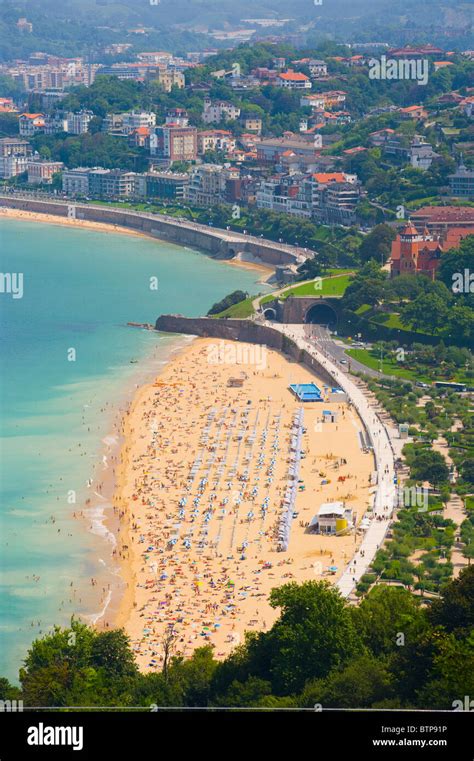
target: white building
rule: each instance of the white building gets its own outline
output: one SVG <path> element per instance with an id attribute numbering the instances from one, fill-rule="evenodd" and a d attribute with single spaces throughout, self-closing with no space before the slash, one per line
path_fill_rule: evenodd
<path id="1" fill-rule="evenodd" d="M 0 139 L 0 179 L 9 179 L 23 173 L 27 170 L 27 164 L 32 152 L 32 148 L 28 141 L 19 139 L 15 137 L 8 137 Z"/>
<path id="2" fill-rule="evenodd" d="M 335 535 L 334 534 L 346 531 L 354 526 L 354 512 L 349 508 L 345 507 L 344 502 L 336 502 L 332 503 L 325 503 L 321 505 L 316 516 L 313 517 L 309 525 L 309 531 L 314 533 Z"/>
<path id="3" fill-rule="evenodd" d="M 429 169 L 434 159 L 439 158 L 439 154 L 433 151 L 432 145 L 424 141 L 422 138 L 416 137 L 410 147 L 410 152 L 409 152 L 411 167 L 420 169 L 424 171 Z"/>
<path id="4" fill-rule="evenodd" d="M 276 82 L 277 85 L 284 88 L 296 90 L 305 89 L 311 89 L 312 85 L 311 80 L 303 73 L 290 70 L 283 72 L 278 75 Z"/>
<path id="5" fill-rule="evenodd" d="M 308 64 L 309 69 L 312 77 L 317 78 L 323 77 L 327 76 L 327 64 L 321 60 L 311 59 Z"/>
<path id="6" fill-rule="evenodd" d="M 22 113 L 19 118 L 19 132 L 22 137 L 31 137 L 38 133 L 43 131 L 45 126 L 45 118 L 43 114 L 39 113 Z"/>
<path id="7" fill-rule="evenodd" d="M 156 114 L 153 112 L 133 112 L 125 113 L 122 116 L 123 131 L 127 136 L 135 130 L 142 127 L 146 127 L 152 130 L 156 125 Z"/>
<path id="8" fill-rule="evenodd" d="M 75 135 L 86 134 L 89 130 L 89 125 L 94 116 L 94 114 L 90 111 L 82 111 L 77 113 L 69 112 L 66 115 L 67 129 L 66 131 L 71 134 L 77 134 Z"/>
<path id="9" fill-rule="evenodd" d="M 81 167 L 63 171 L 62 182 L 63 190 L 66 194 L 74 196 L 87 196 L 89 192 L 89 175 L 93 170 L 90 168 L 84 168 Z"/>
<path id="10" fill-rule="evenodd" d="M 204 108 L 202 118 L 205 123 L 218 123 L 224 119 L 227 120 L 236 120 L 240 115 L 240 108 L 238 108 L 231 103 L 226 101 L 218 101 L 212 102 L 209 98 L 205 98 L 204 103 Z"/>

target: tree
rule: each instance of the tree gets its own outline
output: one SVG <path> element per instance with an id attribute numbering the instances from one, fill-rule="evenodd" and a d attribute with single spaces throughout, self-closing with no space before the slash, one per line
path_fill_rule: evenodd
<path id="1" fill-rule="evenodd" d="M 463 275 L 466 270 L 472 274 L 472 264 L 474 260 L 474 235 L 469 235 L 462 240 L 458 248 L 450 250 L 442 256 L 437 275 L 440 281 L 442 281 L 450 291 L 455 293 L 456 297 L 474 309 L 474 283 L 468 283 L 468 291 L 453 290 L 453 286 L 455 286 L 459 275 Z"/>
<path id="2" fill-rule="evenodd" d="M 469 632 L 474 625 L 474 565 L 461 570 L 458 578 L 453 580 L 445 589 L 442 600 L 435 600 L 428 611 L 428 617 L 433 626 L 439 625 L 449 632 Z"/>
<path id="3" fill-rule="evenodd" d="M 442 454 L 431 449 L 427 449 L 423 448 L 415 452 L 415 456 L 410 466 L 410 474 L 413 479 L 420 481 L 427 481 L 434 486 L 438 486 L 449 481 L 449 469 Z"/>
<path id="4" fill-rule="evenodd" d="M 22 698 L 21 690 L 17 687 L 11 684 L 7 678 L 0 677 L 0 701 L 11 700 L 18 700 Z"/>
<path id="5" fill-rule="evenodd" d="M 389 258 L 391 250 L 391 242 L 396 238 L 396 233 L 394 229 L 388 225 L 383 223 L 376 226 L 363 240 L 359 248 L 359 257 L 362 263 L 367 262 L 372 259 L 384 264 Z"/>
<path id="6" fill-rule="evenodd" d="M 445 325 L 449 315 L 448 307 L 445 301 L 439 296 L 432 294 L 426 293 L 419 296 L 413 301 L 405 306 L 402 310 L 400 316 L 400 320 L 404 325 L 411 326 L 416 330 L 423 330 L 428 333 L 434 333 L 440 328 Z"/>
<path id="7" fill-rule="evenodd" d="M 334 670 L 324 679 L 317 680 L 307 684 L 300 699 L 303 706 L 312 706 L 319 702 L 323 708 L 331 707 L 346 708 L 359 708 L 370 707 L 375 703 L 390 699 L 394 693 L 394 677 L 391 673 L 386 662 L 371 655 L 365 654 L 356 658 L 344 667 L 338 670 Z"/>
<path id="8" fill-rule="evenodd" d="M 268 662 L 268 673 L 271 677 L 273 689 L 278 694 L 287 695 L 302 689 L 307 680 L 326 676 L 333 668 L 341 666 L 356 653 L 360 653 L 363 648 L 347 606 L 337 590 L 327 582 L 316 582 L 311 581 L 298 585 L 294 581 L 270 592 L 270 603 L 273 608 L 281 608 L 280 617 L 269 632 L 261 635 L 254 640 L 253 656 L 263 655 L 263 663 Z"/>
<path id="9" fill-rule="evenodd" d="M 224 695 L 218 697 L 214 704 L 227 707 L 255 707 L 260 705 L 262 698 L 271 695 L 272 691 L 271 682 L 259 678 L 251 675 L 245 682 L 239 682 L 237 679 L 232 682 Z"/>
<path id="10" fill-rule="evenodd" d="M 33 706 L 102 705 L 126 705 L 130 703 L 137 671 L 128 639 L 122 630 L 98 632 L 72 618 L 70 628 L 55 627 L 52 633 L 34 641 L 27 654 L 24 665 L 19 671 L 25 705 Z"/>
<path id="11" fill-rule="evenodd" d="M 218 314 L 233 305 L 239 303 L 244 300 L 248 297 L 248 293 L 238 290 L 236 290 L 222 299 L 222 300 L 214 304 L 209 310 L 207 314 L 210 315 Z"/>
<path id="12" fill-rule="evenodd" d="M 170 660 L 175 649 L 178 636 L 171 625 L 165 632 L 162 638 L 163 660 L 163 675 L 166 683 L 168 680 L 168 671 Z"/>
<path id="13" fill-rule="evenodd" d="M 404 641 L 410 636 L 410 631 L 416 632 L 422 619 L 422 613 L 419 605 L 410 592 L 402 588 L 395 588 L 380 584 L 372 589 L 359 606 L 352 609 L 353 618 L 357 629 L 363 637 L 365 643 L 372 653 L 378 655 L 387 654 L 393 651 L 400 633 L 404 634 Z"/>
<path id="14" fill-rule="evenodd" d="M 356 277 L 348 286 L 343 297 L 343 304 L 344 308 L 354 311 L 358 309 L 361 305 L 367 304 L 371 306 L 376 306 L 383 300 L 384 292 L 384 283 L 379 279 L 370 278 L 364 279 Z"/>
<path id="15" fill-rule="evenodd" d="M 462 462 L 460 470 L 462 479 L 467 482 L 471 485 L 474 485 L 474 458 L 471 457 L 466 459 Z"/>
<path id="16" fill-rule="evenodd" d="M 137 672 L 137 668 L 133 654 L 130 648 L 130 640 L 123 630 L 117 629 L 102 632 L 93 639 L 91 650 L 91 663 L 94 667 L 106 669 L 108 673 L 117 677 L 135 675 Z"/>
<path id="17" fill-rule="evenodd" d="M 298 279 L 303 280 L 307 280 L 315 278 L 321 275 L 325 271 L 321 263 L 317 257 L 313 257 L 305 260 L 297 269 L 298 275 Z"/>
<path id="18" fill-rule="evenodd" d="M 438 636 L 435 646 L 430 672 L 426 684 L 417 691 L 417 700 L 418 704 L 428 708 L 437 708 L 452 709 L 461 706 L 461 710 L 465 710 L 464 703 L 465 696 L 471 696 L 474 692 L 474 638 L 472 634 L 464 640 L 452 635 L 443 634 Z"/>
<path id="19" fill-rule="evenodd" d="M 18 135 L 19 131 L 19 124 L 18 115 L 14 113 L 7 113 L 0 113 L 0 135 L 3 136 L 12 137 Z"/>

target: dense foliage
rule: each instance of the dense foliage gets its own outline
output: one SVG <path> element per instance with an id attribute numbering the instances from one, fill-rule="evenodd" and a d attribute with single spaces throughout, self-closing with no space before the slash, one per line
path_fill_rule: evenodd
<path id="1" fill-rule="evenodd" d="M 316 703 L 325 707 L 436 708 L 451 709 L 454 701 L 474 692 L 474 567 L 469 567 L 443 588 L 443 596 L 426 609 L 408 590 L 382 585 L 374 587 L 358 606 L 349 605 L 328 582 L 289 583 L 271 592 L 270 604 L 281 611 L 279 617 L 269 631 L 247 634 L 245 642 L 223 661 L 215 661 L 211 646 L 200 647 L 188 661 L 174 653 L 161 672 L 143 674 L 137 670 L 127 636 L 120 630 L 98 632 L 73 619 L 68 629 L 55 628 L 53 632 L 33 642 L 20 673 L 20 691 L 1 678 L 0 685 L 1 697 L 21 697 L 26 705 L 65 706 L 69 705 L 112 706 L 174 706 L 313 707 Z M 156 648 L 163 651 L 165 638 Z"/>

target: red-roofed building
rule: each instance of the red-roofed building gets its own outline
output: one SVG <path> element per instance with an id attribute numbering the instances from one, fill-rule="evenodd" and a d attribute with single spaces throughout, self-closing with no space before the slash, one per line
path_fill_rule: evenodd
<path id="1" fill-rule="evenodd" d="M 0 113 L 13 113 L 17 111 L 11 98 L 0 98 Z"/>
<path id="2" fill-rule="evenodd" d="M 433 64 L 435 72 L 443 68 L 454 65 L 453 62 L 447 61 L 434 61 Z"/>
<path id="3" fill-rule="evenodd" d="M 129 134 L 128 141 L 131 146 L 136 147 L 150 148 L 150 136 L 151 132 L 150 127 L 142 126 L 135 129 Z"/>
<path id="4" fill-rule="evenodd" d="M 392 243 L 391 258 L 391 276 L 422 274 L 427 276 L 434 280 L 437 269 L 439 265 L 443 249 L 439 239 L 431 236 L 427 230 L 420 234 L 410 220 Z"/>
<path id="5" fill-rule="evenodd" d="M 457 248 L 462 240 L 469 235 L 474 234 L 474 219 L 472 226 L 460 227 L 452 227 L 448 229 L 434 231 L 425 226 L 422 234 L 413 223 L 410 219 L 405 226 L 397 235 L 396 239 L 392 242 L 391 259 L 391 277 L 402 275 L 422 274 L 434 280 L 438 268 L 440 264 L 442 254 L 453 248 Z"/>
<path id="6" fill-rule="evenodd" d="M 357 146 L 350 149 L 347 149 L 343 151 L 344 154 L 349 156 L 358 154 L 359 153 L 364 152 L 368 149 L 362 146 Z"/>
<path id="7" fill-rule="evenodd" d="M 437 234 L 445 236 L 450 229 L 458 229 L 463 228 L 471 230 L 470 234 L 474 234 L 474 208 L 467 206 L 425 206 L 412 213 L 411 217 L 414 225 L 420 229 L 425 226 L 432 234 Z"/>
<path id="8" fill-rule="evenodd" d="M 19 132 L 22 137 L 31 137 L 45 129 L 45 119 L 43 114 L 39 113 L 24 113 L 19 116 Z"/>
<path id="9" fill-rule="evenodd" d="M 332 182 L 336 182 L 342 183 L 347 181 L 345 173 L 340 172 L 336 172 L 334 173 L 316 173 L 312 175 L 316 182 L 324 184 Z"/>
<path id="10" fill-rule="evenodd" d="M 287 72 L 283 72 L 278 75 L 276 82 L 277 85 L 291 89 L 311 89 L 312 85 L 311 80 L 304 74 L 300 72 L 296 72 L 292 70 L 288 70 Z"/>
<path id="11" fill-rule="evenodd" d="M 406 47 L 394 49 L 390 49 L 387 53 L 387 58 L 419 58 L 429 56 L 439 56 L 445 52 L 443 50 L 432 45 L 429 44 L 417 47 L 407 45 Z"/>
<path id="12" fill-rule="evenodd" d="M 417 105 L 413 105 L 405 108 L 400 108 L 398 112 L 399 112 L 403 119 L 419 119 L 427 117 L 427 111 L 421 106 Z"/>

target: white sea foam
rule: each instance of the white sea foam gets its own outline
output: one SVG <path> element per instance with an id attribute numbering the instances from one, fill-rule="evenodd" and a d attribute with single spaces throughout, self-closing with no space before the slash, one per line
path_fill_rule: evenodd
<path id="1" fill-rule="evenodd" d="M 104 616 L 107 609 L 111 601 L 112 597 L 112 592 L 113 591 L 109 590 L 103 607 L 101 611 L 96 614 L 92 614 L 88 617 L 91 623 L 91 624 L 95 624 Z"/>
<path id="2" fill-rule="evenodd" d="M 117 543 L 115 535 L 106 527 L 105 522 L 106 516 L 104 510 L 105 506 L 112 506 L 107 502 L 103 505 L 99 505 L 86 509 L 84 512 L 86 516 L 91 522 L 90 532 L 103 538 L 111 544 L 115 548 Z"/>

